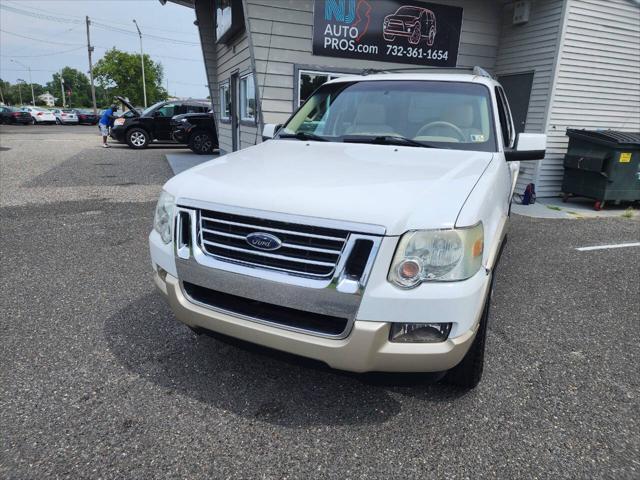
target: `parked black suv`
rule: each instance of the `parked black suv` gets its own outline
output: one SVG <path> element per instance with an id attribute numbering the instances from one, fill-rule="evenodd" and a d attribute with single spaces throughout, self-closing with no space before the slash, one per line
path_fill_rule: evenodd
<path id="1" fill-rule="evenodd" d="M 205 100 L 193 100 L 195 99 L 159 102 L 147 108 L 141 113 L 123 97 L 115 97 L 131 110 L 116 119 L 109 135 L 118 141 L 126 143 L 132 148 L 139 149 L 147 147 L 151 141 L 172 141 L 171 128 L 171 118 L 176 115 L 188 113 L 205 113 L 211 109 L 211 104 Z"/>
<path id="2" fill-rule="evenodd" d="M 172 135 L 175 141 L 186 144 L 194 153 L 201 154 L 209 154 L 219 148 L 217 132 L 214 120 L 213 111 L 205 113 L 191 113 L 174 116 L 171 122 L 172 130 Z"/>

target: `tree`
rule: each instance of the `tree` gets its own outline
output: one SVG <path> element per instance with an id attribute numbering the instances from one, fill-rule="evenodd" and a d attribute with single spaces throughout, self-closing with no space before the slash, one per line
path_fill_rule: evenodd
<path id="1" fill-rule="evenodd" d="M 67 105 L 77 107 L 88 107 L 92 105 L 90 85 L 88 77 L 82 72 L 76 69 L 69 67 L 64 67 L 61 72 L 64 83 L 64 88 Z M 54 73 L 51 81 L 47 83 L 46 88 L 50 93 L 57 97 L 61 97 L 60 73 Z M 59 103 L 62 104 L 62 99 L 60 98 Z"/>
<path id="2" fill-rule="evenodd" d="M 127 97 L 132 104 L 137 106 L 144 104 L 141 64 L 140 55 L 124 52 L 112 47 L 94 66 L 94 76 L 99 86 L 105 90 L 110 100 L 117 95 Z M 144 63 L 147 98 L 147 103 L 152 104 L 167 98 L 167 91 L 162 87 L 163 71 L 162 65 L 151 60 L 148 55 L 144 55 Z"/>

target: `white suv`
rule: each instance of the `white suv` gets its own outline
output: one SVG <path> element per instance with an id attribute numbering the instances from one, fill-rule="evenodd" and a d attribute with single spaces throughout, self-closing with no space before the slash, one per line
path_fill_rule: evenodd
<path id="1" fill-rule="evenodd" d="M 540 134 L 516 134 L 502 86 L 487 76 L 476 74 L 379 74 L 337 79 L 321 86 L 283 126 L 266 125 L 264 135 L 269 141 L 207 162 L 168 180 L 157 205 L 150 246 L 156 284 L 166 296 L 178 319 L 197 331 L 212 331 L 325 362 L 331 367 L 352 371 L 447 372 L 447 381 L 464 387 L 473 388 L 481 378 L 493 273 L 502 249 L 519 160 L 542 159 L 547 138 Z"/>

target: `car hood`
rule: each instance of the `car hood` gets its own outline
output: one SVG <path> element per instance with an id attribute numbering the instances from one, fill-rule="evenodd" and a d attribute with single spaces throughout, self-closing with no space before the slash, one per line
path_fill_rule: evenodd
<path id="1" fill-rule="evenodd" d="M 140 114 L 136 108 L 125 98 L 121 96 L 116 96 L 115 98 L 125 105 L 132 112 L 135 117 L 139 117 L 141 115 Z"/>
<path id="2" fill-rule="evenodd" d="M 424 228 L 448 228 L 453 226 L 464 202 L 493 157 L 492 153 L 382 145 L 312 142 L 289 140 L 270 140 L 259 145 L 217 158 L 181 173 L 167 182 L 165 189 L 177 198 L 178 203 L 194 200 L 262 210 L 384 226 L 388 235 L 399 235 L 408 230 Z"/>

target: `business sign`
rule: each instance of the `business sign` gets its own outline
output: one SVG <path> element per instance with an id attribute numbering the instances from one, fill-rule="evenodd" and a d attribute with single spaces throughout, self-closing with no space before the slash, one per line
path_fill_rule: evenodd
<path id="1" fill-rule="evenodd" d="M 462 22 L 463 8 L 409 0 L 316 0 L 314 13 L 313 54 L 318 55 L 431 66 L 456 67 Z"/>

